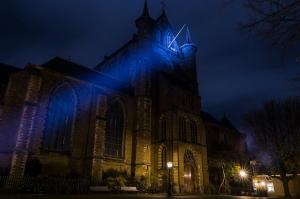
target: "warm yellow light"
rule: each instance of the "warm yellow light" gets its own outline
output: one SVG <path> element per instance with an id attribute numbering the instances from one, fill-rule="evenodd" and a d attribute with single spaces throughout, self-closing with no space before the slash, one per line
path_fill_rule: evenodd
<path id="1" fill-rule="evenodd" d="M 240 170 L 239 175 L 241 176 L 239 177 L 246 178 L 248 176 L 247 172 L 244 170 Z"/>
<path id="2" fill-rule="evenodd" d="M 171 162 L 167 162 L 167 166 L 169 169 L 173 167 L 173 163 Z"/>
<path id="3" fill-rule="evenodd" d="M 262 182 L 261 180 L 260 185 L 264 187 L 266 184 L 263 180 Z"/>

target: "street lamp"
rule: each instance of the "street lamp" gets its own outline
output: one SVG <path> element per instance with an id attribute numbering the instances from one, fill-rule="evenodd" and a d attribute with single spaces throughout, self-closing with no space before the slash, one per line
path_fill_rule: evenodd
<path id="1" fill-rule="evenodd" d="M 245 179 L 247 179 L 248 175 L 248 174 L 245 170 L 241 169 L 239 172 L 239 174 L 242 180 L 242 191 L 245 191 L 245 181 L 244 183 Z"/>
<path id="2" fill-rule="evenodd" d="M 172 195 L 172 191 L 171 176 L 171 170 L 173 166 L 173 162 L 167 162 L 167 167 L 169 171 L 168 178 L 168 195 L 171 196 Z"/>
<path id="3" fill-rule="evenodd" d="M 248 177 L 248 175 L 246 171 L 242 169 L 243 170 L 240 170 L 239 174 L 242 179 L 244 179 Z"/>

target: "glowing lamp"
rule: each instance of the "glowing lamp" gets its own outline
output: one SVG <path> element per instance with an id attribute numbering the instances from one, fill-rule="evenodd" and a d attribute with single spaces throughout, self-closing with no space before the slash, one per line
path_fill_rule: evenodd
<path id="1" fill-rule="evenodd" d="M 173 167 L 173 163 L 171 162 L 167 162 L 167 168 L 170 169 Z"/>
<path id="2" fill-rule="evenodd" d="M 266 186 L 266 183 L 263 181 L 261 181 L 260 184 L 263 188 L 264 187 Z"/>
<path id="3" fill-rule="evenodd" d="M 241 178 L 246 178 L 248 175 L 246 171 L 244 170 L 240 170 L 239 174 Z"/>

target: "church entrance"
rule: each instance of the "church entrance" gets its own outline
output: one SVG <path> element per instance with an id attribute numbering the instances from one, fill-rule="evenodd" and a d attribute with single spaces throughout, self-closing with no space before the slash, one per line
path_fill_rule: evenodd
<path id="1" fill-rule="evenodd" d="M 192 165 L 185 165 L 184 168 L 184 192 L 188 193 L 192 193 L 195 192 L 195 188 L 194 181 L 195 176 L 194 173 L 195 175 L 194 168 L 193 169 Z"/>
<path id="2" fill-rule="evenodd" d="M 187 193 L 191 193 L 196 192 L 196 179 L 195 160 L 193 155 L 191 151 L 187 150 L 185 153 L 184 158 L 184 192 Z"/>

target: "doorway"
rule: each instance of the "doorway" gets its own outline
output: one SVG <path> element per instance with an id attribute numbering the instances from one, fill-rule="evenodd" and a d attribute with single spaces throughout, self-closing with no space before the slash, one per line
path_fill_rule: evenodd
<path id="1" fill-rule="evenodd" d="M 193 166 L 189 164 L 186 164 L 184 167 L 184 192 L 187 193 L 191 193 L 195 192 L 195 174 Z"/>
<path id="2" fill-rule="evenodd" d="M 192 193 L 197 192 L 197 180 L 196 174 L 197 176 L 196 164 L 195 159 L 193 154 L 190 150 L 186 150 L 186 151 L 184 155 L 184 192 L 187 193 Z"/>

